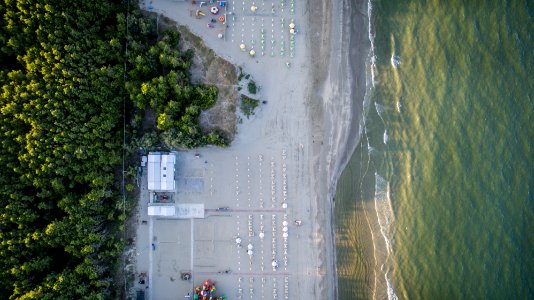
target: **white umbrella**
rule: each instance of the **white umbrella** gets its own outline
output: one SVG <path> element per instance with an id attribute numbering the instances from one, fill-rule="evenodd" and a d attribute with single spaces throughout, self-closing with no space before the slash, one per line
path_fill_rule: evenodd
<path id="1" fill-rule="evenodd" d="M 263 234 L 265 233 L 261 232 L 259 234 L 260 239 L 263 239 L 265 235 Z"/>
<path id="2" fill-rule="evenodd" d="M 295 29 L 291 28 L 290 31 L 291 34 L 295 34 Z"/>
<path id="3" fill-rule="evenodd" d="M 242 238 L 237 237 L 239 238 L 236 238 L 235 242 L 236 240 L 236 244 L 240 244 L 242 240 L 240 239 Z"/>
<path id="4" fill-rule="evenodd" d="M 245 51 L 246 47 L 245 44 L 241 44 L 240 47 L 241 50 L 244 51 Z"/>
<path id="5" fill-rule="evenodd" d="M 248 250 L 247 252 L 249 256 L 252 256 L 253 255 L 253 251 L 252 250 Z"/>
<path id="6" fill-rule="evenodd" d="M 251 55 L 249 56 L 254 56 L 255 55 L 255 51 L 254 50 L 250 50 L 249 54 Z"/>
<path id="7" fill-rule="evenodd" d="M 278 263 L 277 265 L 276 261 L 273 261 L 272 264 L 273 267 L 277 267 Z"/>
<path id="8" fill-rule="evenodd" d="M 287 232 L 288 231 L 288 227 L 283 227 L 283 232 Z"/>
<path id="9" fill-rule="evenodd" d="M 223 38 L 223 34 L 221 33 L 219 33 L 218 36 L 219 39 L 222 39 Z"/>
<path id="10" fill-rule="evenodd" d="M 284 209 L 287 208 L 287 204 L 285 203 L 283 203 L 282 205 L 282 209 L 283 207 Z"/>
<path id="11" fill-rule="evenodd" d="M 252 12 L 256 12 L 257 8 L 257 7 L 253 5 L 252 7 L 251 5 L 251 10 Z"/>
<path id="12" fill-rule="evenodd" d="M 295 24 L 294 23 L 290 23 L 289 26 L 291 29 L 295 28 Z"/>
<path id="13" fill-rule="evenodd" d="M 288 222 L 284 220 L 282 223 L 284 227 L 288 226 Z"/>
<path id="14" fill-rule="evenodd" d="M 287 238 L 288 237 L 288 233 L 286 232 L 284 232 L 283 235 L 284 238 Z"/>
<path id="15" fill-rule="evenodd" d="M 249 251 L 253 249 L 253 245 L 252 244 L 248 244 L 248 247 L 247 247 Z"/>

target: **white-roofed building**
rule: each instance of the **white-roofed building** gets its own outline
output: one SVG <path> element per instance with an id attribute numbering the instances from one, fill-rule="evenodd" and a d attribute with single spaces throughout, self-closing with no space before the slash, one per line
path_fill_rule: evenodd
<path id="1" fill-rule="evenodd" d="M 175 170 L 176 156 L 172 153 L 149 153 L 148 156 L 147 168 L 148 184 L 148 190 L 153 191 L 175 191 Z"/>
<path id="2" fill-rule="evenodd" d="M 171 217 L 175 216 L 176 212 L 176 208 L 173 206 L 148 206 L 148 216 L 156 216 Z"/>

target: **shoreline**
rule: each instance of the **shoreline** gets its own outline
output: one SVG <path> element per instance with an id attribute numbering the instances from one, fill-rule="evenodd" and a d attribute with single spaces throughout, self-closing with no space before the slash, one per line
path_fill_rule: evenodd
<path id="1" fill-rule="evenodd" d="M 329 299 L 338 299 L 338 286 L 335 229 L 335 197 L 338 179 L 348 163 L 361 138 L 360 124 L 363 117 L 363 106 L 367 88 L 366 83 L 367 62 L 370 50 L 370 43 L 368 33 L 367 1 L 362 0 L 357 3 L 346 1 L 332 4 L 330 15 L 341 16 L 338 22 L 330 21 L 330 35 L 333 41 L 341 41 L 341 43 L 330 43 L 329 50 L 328 70 L 321 88 L 324 118 L 322 126 L 324 138 L 330 137 L 322 148 L 320 154 L 320 162 L 315 163 L 316 169 L 324 164 L 325 167 L 319 176 L 326 185 L 316 185 L 317 205 L 322 208 L 323 214 L 316 216 L 318 224 L 325 224 L 324 232 L 326 243 L 326 254 L 323 260 L 326 264 L 327 272 L 334 275 L 330 281 L 332 285 L 327 287 Z M 316 79 L 318 73 L 314 73 Z"/>

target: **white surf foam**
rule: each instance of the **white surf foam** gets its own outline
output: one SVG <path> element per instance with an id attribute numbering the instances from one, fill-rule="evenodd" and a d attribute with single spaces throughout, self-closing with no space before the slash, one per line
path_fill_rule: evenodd
<path id="1" fill-rule="evenodd" d="M 400 64 L 401 64 L 400 57 L 398 55 L 392 54 L 390 61 L 391 61 L 391 66 L 392 64 L 393 68 L 397 69 Z"/>
<path id="2" fill-rule="evenodd" d="M 369 0 L 368 3 L 368 15 L 369 25 L 368 23 L 369 32 L 368 32 L 370 44 L 370 61 L 371 65 L 370 67 L 371 79 L 371 83 L 374 88 L 377 83 L 378 83 L 376 78 L 377 72 L 376 67 L 376 63 L 378 59 L 376 55 L 375 54 L 375 46 L 374 39 L 375 41 L 375 36 L 373 32 L 372 21 L 372 17 L 373 5 L 371 0 Z"/>
<path id="3" fill-rule="evenodd" d="M 393 251 L 391 243 L 391 227 L 394 221 L 394 215 L 391 203 L 389 186 L 389 182 L 377 173 L 375 173 L 375 209 L 377 216 L 378 223 L 380 227 L 380 232 L 384 240 L 386 248 L 386 253 L 382 263 L 382 271 L 383 271 L 387 286 L 388 299 L 398 299 L 394 291 L 389 274 L 391 267 Z"/>
<path id="4" fill-rule="evenodd" d="M 376 110 L 381 119 L 384 120 L 383 116 L 384 110 L 385 112 L 385 107 L 383 105 L 376 102 L 374 102 Z"/>
<path id="5" fill-rule="evenodd" d="M 385 244 L 385 251 L 381 250 L 378 251 L 384 254 L 377 256 L 377 244 L 373 237 L 373 244 L 375 251 L 375 257 L 382 266 L 381 272 L 385 279 L 387 287 L 387 296 L 389 300 L 397 300 L 398 298 L 391 282 L 390 273 L 392 266 L 392 261 L 393 249 L 390 241 L 391 227 L 394 221 L 394 215 L 391 204 L 389 189 L 389 182 L 377 173 L 375 173 L 375 199 L 374 204 L 381 235 Z M 383 121 L 384 106 L 372 100 L 371 97 L 373 91 L 379 83 L 377 78 L 378 74 L 377 64 L 379 60 L 375 52 L 375 30 L 373 24 L 373 0 L 368 0 L 367 6 L 368 8 L 368 34 L 370 43 L 369 62 L 368 77 L 366 82 L 367 86 L 366 96 L 364 100 L 364 111 L 368 111 L 369 106 L 373 103 L 378 114 Z M 367 113 L 364 113 L 361 123 L 367 142 L 369 154 L 378 150 L 371 146 L 368 138 L 365 133 Z M 384 143 L 388 143 L 389 137 L 386 130 L 384 133 Z M 375 287 L 373 290 L 373 298 L 377 297 L 376 284 L 375 280 Z M 400 103 L 397 103 L 397 111 L 400 111 Z M 380 275 L 375 272 L 375 276 Z M 397 62 L 400 63 L 400 57 Z"/>

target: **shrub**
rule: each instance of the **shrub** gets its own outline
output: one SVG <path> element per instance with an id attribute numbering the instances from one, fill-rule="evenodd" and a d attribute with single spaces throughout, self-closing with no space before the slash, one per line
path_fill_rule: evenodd
<path id="1" fill-rule="evenodd" d="M 250 94 L 256 94 L 257 90 L 257 88 L 256 84 L 252 79 L 248 84 L 248 90 Z"/>
<path id="2" fill-rule="evenodd" d="M 243 113 L 248 119 L 250 115 L 254 115 L 254 110 L 259 104 L 259 100 L 253 99 L 245 95 L 241 95 L 241 104 L 240 108 Z"/>

